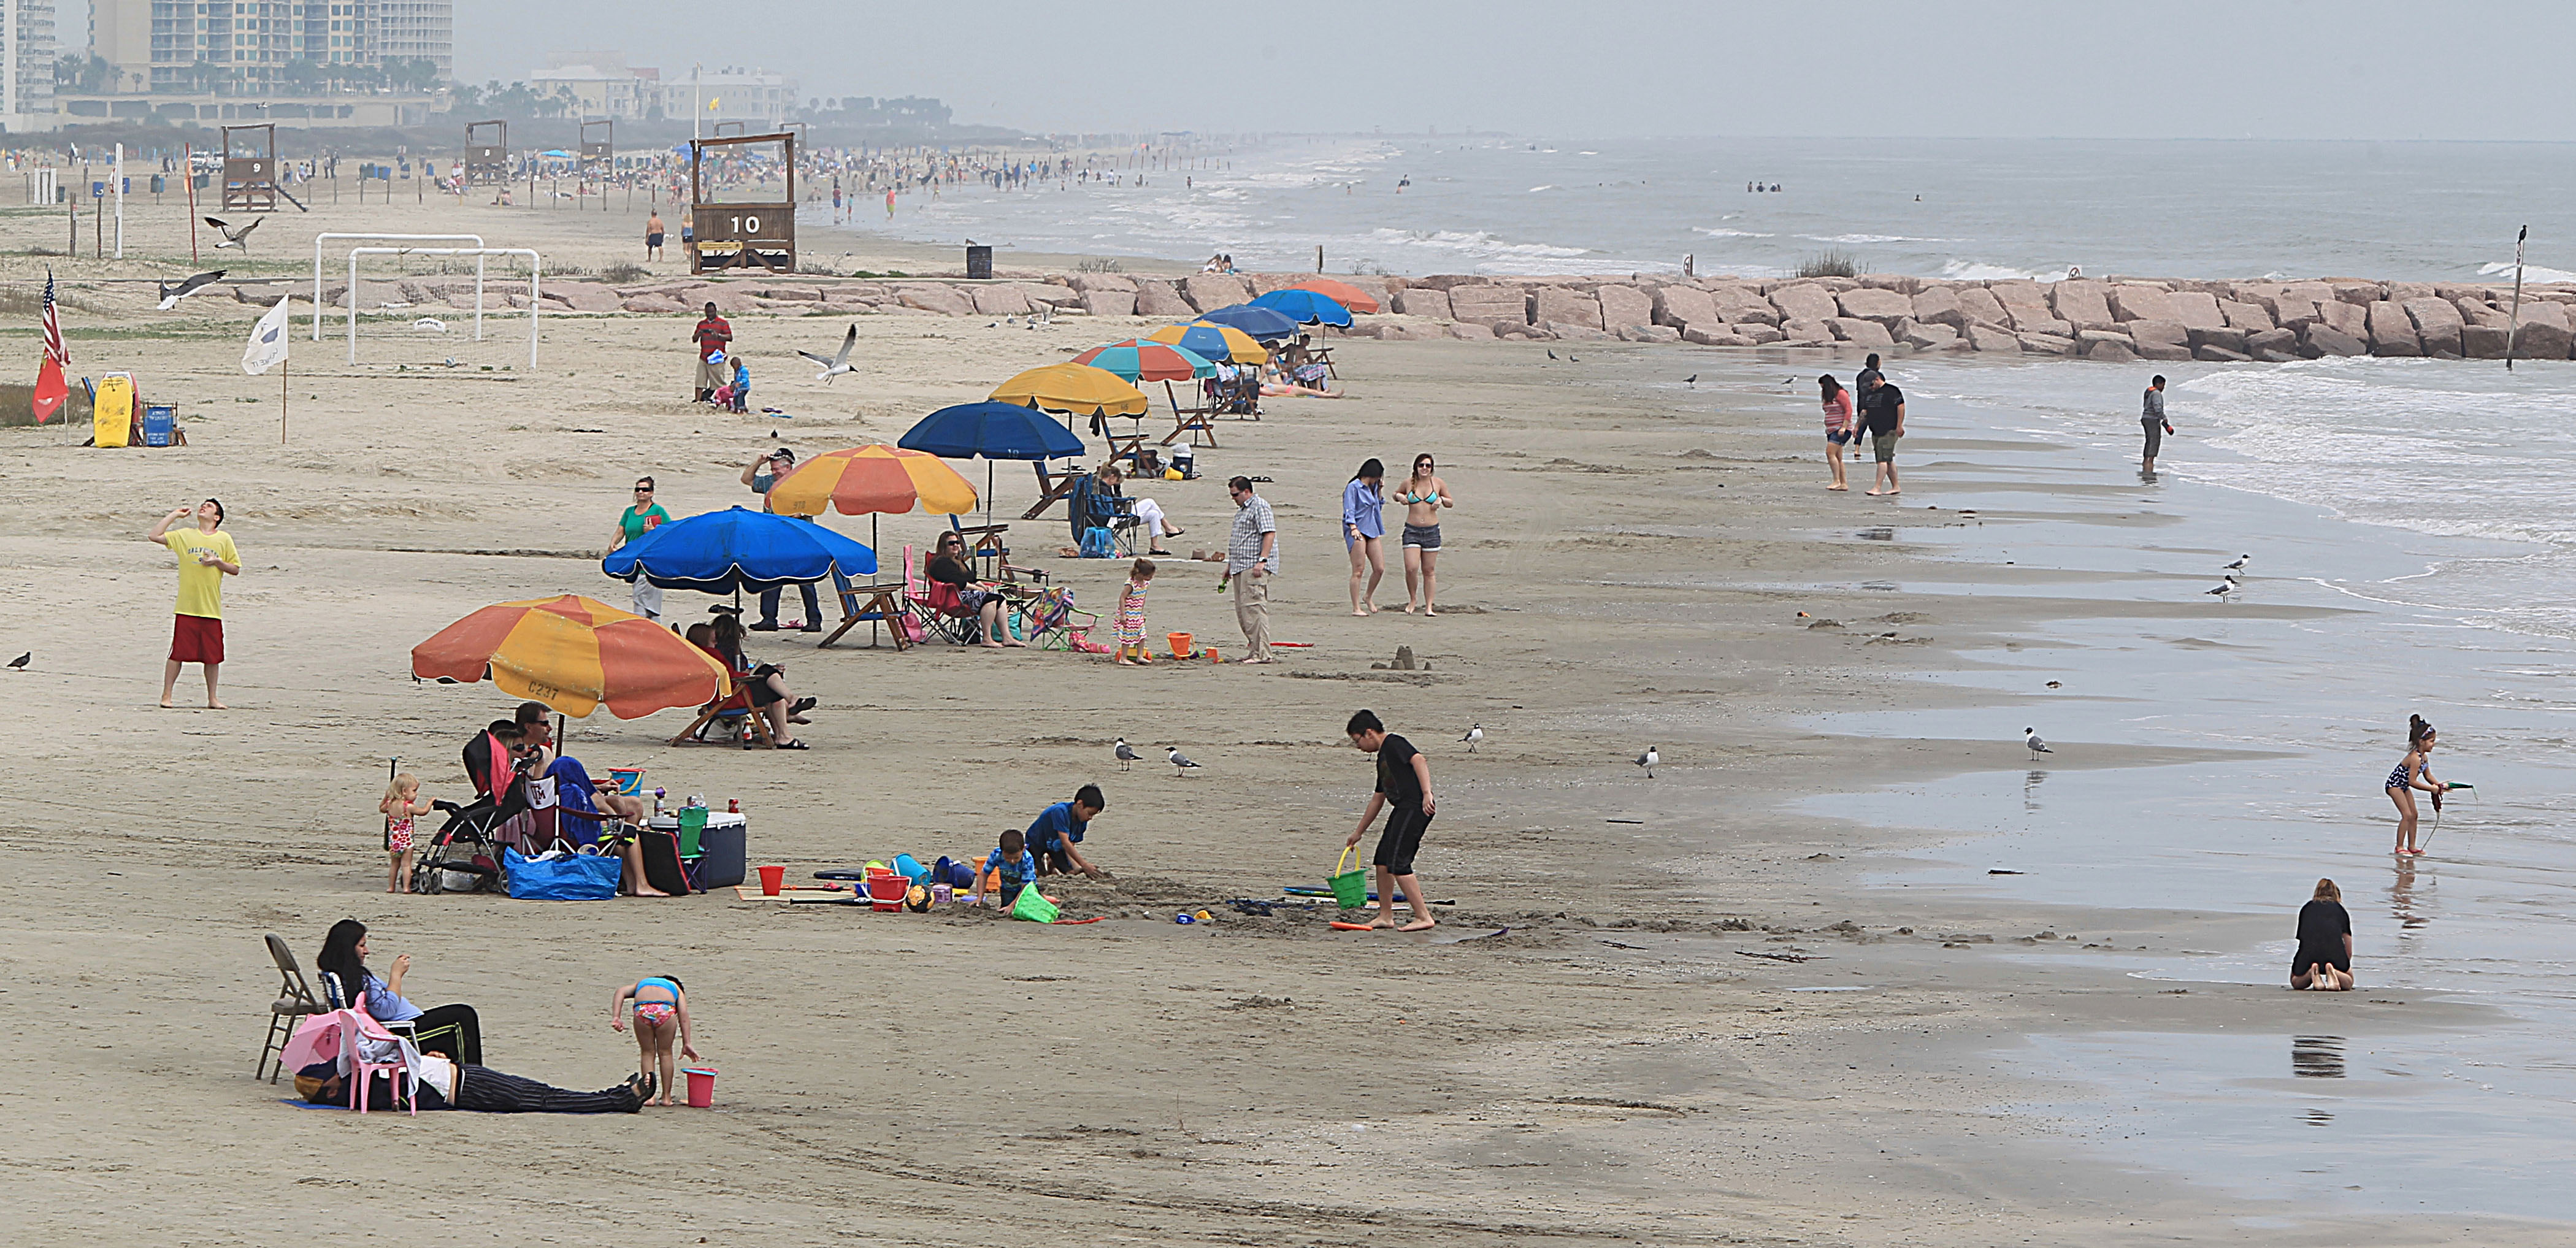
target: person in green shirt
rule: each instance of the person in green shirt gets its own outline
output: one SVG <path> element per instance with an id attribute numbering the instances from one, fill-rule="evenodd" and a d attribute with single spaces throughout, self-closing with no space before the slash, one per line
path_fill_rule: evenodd
<path id="1" fill-rule="evenodd" d="M 634 488 L 634 503 L 623 511 L 618 522 L 618 530 L 608 550 L 613 552 L 624 545 L 639 539 L 647 532 L 671 520 L 670 516 L 655 500 L 656 483 L 652 476 L 638 478 Z M 651 620 L 661 620 L 663 591 L 639 574 L 632 583 L 632 602 L 635 613 Z"/>

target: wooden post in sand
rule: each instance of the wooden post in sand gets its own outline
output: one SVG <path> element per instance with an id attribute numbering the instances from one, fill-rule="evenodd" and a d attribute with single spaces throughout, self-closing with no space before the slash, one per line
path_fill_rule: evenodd
<path id="1" fill-rule="evenodd" d="M 193 165 L 193 145 L 183 144 L 183 175 L 187 191 L 189 224 L 191 239 L 192 264 L 200 262 L 195 190 L 195 175 Z"/>
<path id="2" fill-rule="evenodd" d="M 2512 311 L 2509 321 L 2505 364 L 2508 371 L 2512 371 L 2514 345 L 2519 325 L 2519 310 L 2524 272 L 2524 247 L 2527 240 L 2528 227 L 2525 223 L 2518 232 L 2515 270 L 2516 274 Z"/>

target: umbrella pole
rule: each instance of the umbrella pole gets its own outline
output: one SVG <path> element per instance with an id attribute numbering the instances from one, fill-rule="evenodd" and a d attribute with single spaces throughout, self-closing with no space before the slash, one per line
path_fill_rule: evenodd
<path id="1" fill-rule="evenodd" d="M 878 532 L 879 513 L 871 513 L 871 552 L 881 549 Z M 879 611 L 880 619 L 871 622 L 871 649 L 879 645 L 880 629 L 882 622 L 882 611 Z"/>

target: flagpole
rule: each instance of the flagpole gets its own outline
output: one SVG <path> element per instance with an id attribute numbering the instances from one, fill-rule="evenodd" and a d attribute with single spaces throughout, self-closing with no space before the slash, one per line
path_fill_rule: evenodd
<path id="1" fill-rule="evenodd" d="M 280 363 L 281 383 L 281 445 L 287 444 L 287 432 L 288 374 L 290 370 L 289 361 L 281 359 Z"/>
<path id="2" fill-rule="evenodd" d="M 2508 371 L 2512 371 L 2514 347 L 2519 325 L 2519 313 L 2524 273 L 2524 248 L 2528 233 L 2528 224 L 2521 227 L 2517 240 L 2514 295 L 2508 329 L 2508 341 L 2505 354 L 2505 364 Z"/>

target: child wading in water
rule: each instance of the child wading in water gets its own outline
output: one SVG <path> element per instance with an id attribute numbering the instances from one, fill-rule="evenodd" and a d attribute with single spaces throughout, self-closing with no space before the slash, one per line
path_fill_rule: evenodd
<path id="1" fill-rule="evenodd" d="M 639 1047 L 641 1072 L 650 1079 L 659 1065 L 659 1105 L 670 1106 L 677 1071 L 672 1047 L 676 1037 L 679 1055 L 695 1061 L 699 1056 L 692 1046 L 692 1027 L 683 985 L 676 977 L 655 975 L 619 989 L 611 1004 L 612 1029 L 623 1030 L 626 1025 L 621 1010 L 630 997 L 633 1001 L 634 1028 Z"/>
<path id="2" fill-rule="evenodd" d="M 414 822 L 417 815 L 430 813 L 433 808 L 429 803 L 417 800 L 421 782 L 412 773 L 401 773 L 393 778 L 380 804 L 380 810 L 385 816 L 384 848 L 389 857 L 388 893 L 407 893 L 414 852 Z"/>
<path id="3" fill-rule="evenodd" d="M 1139 558 L 1132 563 L 1130 577 L 1120 597 L 1116 620 L 1117 664 L 1137 667 L 1151 662 L 1145 638 L 1145 597 L 1157 567 L 1148 559 Z"/>
<path id="4" fill-rule="evenodd" d="M 2410 715 L 2409 751 L 2387 777 L 2385 788 L 2399 812 L 2395 851 L 2397 855 L 2419 855 L 2423 852 L 2416 845 L 2418 814 L 2413 792 L 2419 789 L 2430 794 L 2434 810 L 2440 811 L 2443 795 L 2451 786 L 2437 780 L 2429 771 L 2429 758 L 2436 745 L 2436 729 L 2419 716 Z"/>

